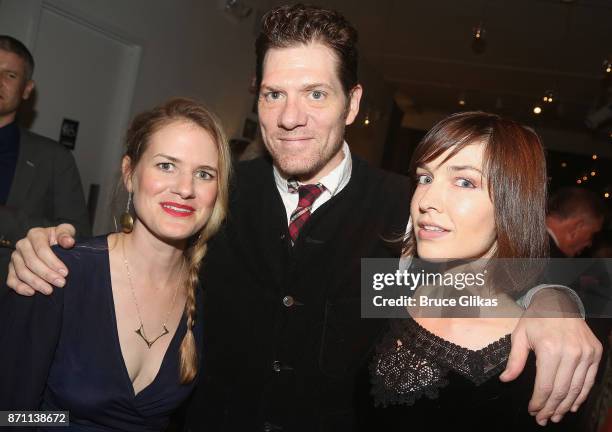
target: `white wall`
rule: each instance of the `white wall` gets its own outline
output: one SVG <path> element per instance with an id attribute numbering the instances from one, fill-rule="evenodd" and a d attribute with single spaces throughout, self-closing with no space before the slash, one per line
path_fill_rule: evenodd
<path id="1" fill-rule="evenodd" d="M 245 118 L 249 114 L 254 96 L 249 93 L 249 85 L 254 72 L 254 30 L 258 11 L 265 10 L 277 2 L 266 0 L 248 0 L 254 11 L 246 20 L 237 22 L 222 11 L 223 0 L 128 0 L 45 0 L 110 30 L 143 47 L 142 57 L 131 109 L 131 116 L 172 96 L 187 96 L 200 99 L 219 115 L 230 137 L 240 136 Z M 388 116 L 391 105 L 391 92 L 380 76 L 363 61 L 360 71 L 367 99 L 376 112 L 378 118 L 366 129 L 362 124 L 367 107 L 363 106 L 357 124 L 347 132 L 354 151 L 374 163 L 380 163 L 387 130 Z M 0 0 L 0 28 L 30 44 L 36 39 L 31 22 L 36 21 L 32 16 L 21 16 L 17 19 L 7 12 L 17 4 L 22 11 L 25 2 L 30 15 L 38 14 L 42 0 Z M 12 18 L 2 20 L 3 16 Z"/>
<path id="2" fill-rule="evenodd" d="M 108 23 L 142 45 L 143 51 L 140 70 L 133 99 L 132 113 L 147 109 L 167 98 L 180 95 L 201 99 L 219 115 L 230 135 L 239 134 L 245 117 L 249 110 L 252 98 L 248 91 L 254 63 L 253 46 L 253 17 L 241 22 L 234 22 L 226 17 L 217 1 L 185 0 L 163 1 L 135 0 L 126 1 L 122 0 L 67 0 L 62 3 L 104 22 Z"/>
<path id="3" fill-rule="evenodd" d="M 184 0 L 162 1 L 138 0 L 49 0 L 49 2 L 108 28 L 143 47 L 143 54 L 131 109 L 132 114 L 151 107 L 169 97 L 182 95 L 197 98 L 203 101 L 220 116 L 230 136 L 240 133 L 244 119 L 250 108 L 253 97 L 249 92 L 249 86 L 254 67 L 253 43 L 254 13 L 244 21 L 237 22 L 226 16 L 222 9 L 220 0 Z M 31 14 L 37 14 L 41 0 L 4 0 L 0 6 L 0 29 L 21 38 L 28 44 L 34 39 L 29 30 L 31 17 L 3 22 L 2 16 L 12 16 L 7 11 L 19 2 L 22 9 L 24 1 L 31 3 Z"/>

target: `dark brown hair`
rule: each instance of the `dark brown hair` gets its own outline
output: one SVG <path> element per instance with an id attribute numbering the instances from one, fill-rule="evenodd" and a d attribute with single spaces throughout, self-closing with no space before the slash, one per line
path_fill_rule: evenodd
<path id="1" fill-rule="evenodd" d="M 602 200 L 591 190 L 575 187 L 565 187 L 556 191 L 551 196 L 548 203 L 548 214 L 563 219 L 578 216 L 584 217 L 594 221 L 605 217 L 605 206 Z"/>
<path id="2" fill-rule="evenodd" d="M 513 121 L 486 112 L 463 112 L 449 116 L 434 126 L 425 136 L 415 150 L 410 167 L 411 174 L 415 174 L 417 167 L 435 159 L 449 149 L 448 159 L 470 144 L 484 143 L 483 174 L 487 180 L 489 195 L 493 203 L 497 240 L 497 245 L 494 258 L 542 258 L 548 256 L 548 240 L 545 222 L 547 180 L 545 154 L 541 143 L 535 132 Z M 404 254 L 415 254 L 414 237 L 410 233 L 405 237 Z"/>
<path id="3" fill-rule="evenodd" d="M 285 48 L 317 42 L 326 46 L 334 52 L 337 58 L 338 77 L 347 96 L 358 83 L 357 73 L 358 63 L 358 55 L 357 44 L 358 34 L 355 29 L 339 12 L 310 5 L 297 4 L 281 6 L 270 10 L 263 16 L 261 31 L 256 41 L 256 85 L 258 91 L 262 82 L 264 57 L 270 48 Z"/>
<path id="4" fill-rule="evenodd" d="M 188 246 L 184 253 L 185 261 L 188 272 L 186 281 L 187 289 L 187 300 L 185 306 L 185 311 L 187 318 L 187 330 L 180 347 L 180 377 L 182 384 L 194 380 L 198 367 L 198 357 L 192 329 L 195 323 L 196 315 L 196 307 L 195 298 L 200 265 L 207 251 L 207 242 L 219 229 L 227 213 L 228 206 L 229 180 L 231 172 L 231 157 L 228 143 L 219 121 L 205 106 L 193 100 L 184 98 L 174 98 L 152 109 L 139 114 L 133 120 L 126 134 L 126 150 L 125 155 L 130 158 L 130 169 L 132 173 L 145 152 L 152 135 L 167 125 L 177 121 L 183 121 L 192 123 L 208 132 L 217 146 L 218 156 L 217 179 L 217 198 L 210 217 L 206 224 L 198 234 L 189 239 Z"/>
<path id="5" fill-rule="evenodd" d="M 14 54 L 21 58 L 25 62 L 26 68 L 26 79 L 29 80 L 32 78 L 35 63 L 33 57 L 31 53 L 25 45 L 20 41 L 10 36 L 6 35 L 0 35 L 0 49 Z"/>

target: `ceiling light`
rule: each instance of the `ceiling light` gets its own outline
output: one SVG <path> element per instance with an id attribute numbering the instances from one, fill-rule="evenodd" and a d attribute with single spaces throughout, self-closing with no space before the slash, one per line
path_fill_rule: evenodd
<path id="1" fill-rule="evenodd" d="M 549 90 L 550 91 L 546 91 L 545 95 L 543 97 L 543 101 L 547 103 L 552 103 L 553 101 L 553 92 Z"/>
<path id="2" fill-rule="evenodd" d="M 485 34 L 485 30 L 481 22 L 478 26 L 474 27 L 472 31 L 472 35 L 475 41 L 478 41 L 483 39 Z"/>
<path id="3" fill-rule="evenodd" d="M 466 104 L 466 94 L 465 92 L 461 92 L 458 96 L 457 102 L 459 106 L 465 106 Z"/>

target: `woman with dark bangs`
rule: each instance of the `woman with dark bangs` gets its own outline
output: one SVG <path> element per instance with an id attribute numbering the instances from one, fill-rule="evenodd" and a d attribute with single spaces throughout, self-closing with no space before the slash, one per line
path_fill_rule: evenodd
<path id="1" fill-rule="evenodd" d="M 511 349 L 510 336 L 523 311 L 515 300 L 517 291 L 534 286 L 538 265 L 514 278 L 504 266 L 492 262 L 491 258 L 539 259 L 548 256 L 548 244 L 545 220 L 547 178 L 544 151 L 538 136 L 531 130 L 496 115 L 480 112 L 465 112 L 450 116 L 433 127 L 415 150 L 411 165 L 416 185 L 411 204 L 411 227 L 404 239 L 403 257 L 444 264 L 452 273 L 485 265 L 497 277 L 488 278 L 487 291 L 497 307 L 490 308 L 457 302 L 458 308 L 432 311 L 425 306 L 408 307 L 410 319 L 392 321 L 391 330 L 379 347 L 371 368 L 374 398 L 377 405 L 410 405 L 414 410 L 401 406 L 381 410 L 381 421 L 390 423 L 384 430 L 405 430 L 406 424 L 421 424 L 431 430 L 450 430 L 464 426 L 474 430 L 524 430 L 539 427 L 526 410 L 532 389 L 535 362 L 531 357 L 528 368 L 515 382 L 503 383 L 497 377 L 504 370 Z M 413 297 L 440 298 L 441 289 L 446 290 L 444 296 L 457 298 L 468 293 L 447 288 L 421 286 Z"/>

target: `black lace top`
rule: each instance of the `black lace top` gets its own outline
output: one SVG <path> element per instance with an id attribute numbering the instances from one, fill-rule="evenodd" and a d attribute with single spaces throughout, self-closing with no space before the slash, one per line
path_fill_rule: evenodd
<path id="1" fill-rule="evenodd" d="M 535 357 L 530 356 L 527 367 L 517 380 L 507 383 L 501 382 L 497 376 L 504 370 L 510 351 L 510 334 L 477 351 L 458 346 L 433 334 L 411 319 L 391 321 L 391 330 L 377 348 L 376 354 L 370 368 L 374 401 L 377 406 L 377 418 L 372 424 L 380 430 L 391 431 L 422 426 L 431 431 L 444 430 L 460 430 L 463 426 L 475 430 L 499 430 L 510 431 L 541 430 L 527 409 L 535 380 Z"/>
<path id="2" fill-rule="evenodd" d="M 448 384 L 447 373 L 452 370 L 478 385 L 504 370 L 510 351 L 510 338 L 509 334 L 477 351 L 470 350 L 445 340 L 430 332 L 412 319 L 393 322 L 392 331 L 387 334 L 384 340 L 377 348 L 377 354 L 372 369 L 373 390 L 376 404 L 387 405 L 397 403 L 412 405 L 423 395 L 433 398 L 437 397 L 440 389 Z"/>

